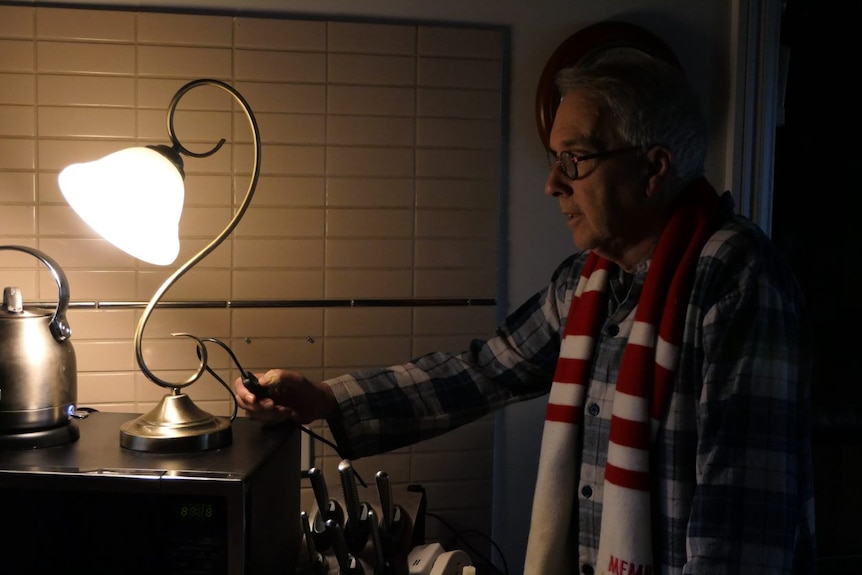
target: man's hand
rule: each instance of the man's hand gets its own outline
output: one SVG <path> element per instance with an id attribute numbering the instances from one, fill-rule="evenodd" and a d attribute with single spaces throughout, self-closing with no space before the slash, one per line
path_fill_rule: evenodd
<path id="1" fill-rule="evenodd" d="M 335 416 L 338 412 L 338 405 L 330 388 L 321 382 L 312 382 L 297 372 L 273 369 L 261 374 L 254 374 L 258 381 L 267 391 L 261 397 L 257 397 L 243 385 L 242 378 L 238 378 L 234 385 L 238 406 L 246 411 L 249 418 L 262 421 L 276 421 L 288 419 L 303 424 Z"/>

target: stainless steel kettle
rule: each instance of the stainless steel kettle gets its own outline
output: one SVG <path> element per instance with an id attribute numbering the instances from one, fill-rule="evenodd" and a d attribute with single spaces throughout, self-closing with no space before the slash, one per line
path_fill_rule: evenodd
<path id="1" fill-rule="evenodd" d="M 68 424 L 74 412 L 77 398 L 77 368 L 75 352 L 70 341 L 71 332 L 65 315 L 69 302 L 69 288 L 65 274 L 55 261 L 40 251 L 25 246 L 5 245 L 0 250 L 20 251 L 34 256 L 47 266 L 60 289 L 55 310 L 43 307 L 24 307 L 20 288 L 6 287 L 3 294 L 3 305 L 0 311 L 0 433 L 5 434 L 43 430 Z"/>

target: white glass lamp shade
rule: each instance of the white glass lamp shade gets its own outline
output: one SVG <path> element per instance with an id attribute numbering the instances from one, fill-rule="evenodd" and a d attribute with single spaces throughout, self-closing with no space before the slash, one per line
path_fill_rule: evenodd
<path id="1" fill-rule="evenodd" d="M 59 186 L 66 200 L 84 221 L 98 233 L 117 247 L 143 261 L 159 265 L 168 265 L 175 260 L 179 252 L 179 223 L 184 201 L 184 188 L 182 176 L 176 166 L 160 152 L 146 147 L 134 147 L 115 152 L 97 161 L 70 165 L 59 174 Z"/>

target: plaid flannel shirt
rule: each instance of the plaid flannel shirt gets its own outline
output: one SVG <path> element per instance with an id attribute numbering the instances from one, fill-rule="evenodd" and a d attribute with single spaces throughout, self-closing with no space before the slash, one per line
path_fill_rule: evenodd
<path id="1" fill-rule="evenodd" d="M 782 258 L 759 228 L 744 218 L 732 215 L 732 200 L 725 194 L 726 219 L 702 249 L 689 302 L 674 391 L 653 449 L 653 506 L 656 561 L 662 574 L 814 573 L 814 516 L 811 468 L 809 405 L 810 354 L 799 287 Z M 567 315 L 586 253 L 571 256 L 557 268 L 549 285 L 513 312 L 488 340 L 474 340 L 467 352 L 428 354 L 402 366 L 359 372 L 328 380 L 340 405 L 340 417 L 328 422 L 343 456 L 353 458 L 385 452 L 444 433 L 513 402 L 534 398 L 549 391 Z M 586 399 L 575 522 L 570 526 L 581 573 L 598 571 L 595 565 L 601 519 L 603 478 L 616 377 L 647 266 L 636 271 L 627 292 L 612 279 L 607 317 L 599 335 Z"/>

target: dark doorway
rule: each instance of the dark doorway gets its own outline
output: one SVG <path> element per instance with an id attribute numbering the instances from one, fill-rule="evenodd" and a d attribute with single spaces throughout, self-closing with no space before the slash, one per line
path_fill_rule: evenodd
<path id="1" fill-rule="evenodd" d="M 862 470 L 862 379 L 859 360 L 862 356 L 862 329 L 855 323 L 862 318 L 862 222 L 859 217 L 862 192 L 859 173 L 862 166 L 862 91 L 859 80 L 861 45 L 859 28 L 848 3 L 841 0 L 788 0 L 781 27 L 782 43 L 790 49 L 783 124 L 777 129 L 772 235 L 792 263 L 804 291 L 811 317 L 815 345 L 813 403 L 815 418 L 814 443 L 817 525 L 821 574 L 857 573 L 862 559 L 862 491 L 858 486 Z"/>

